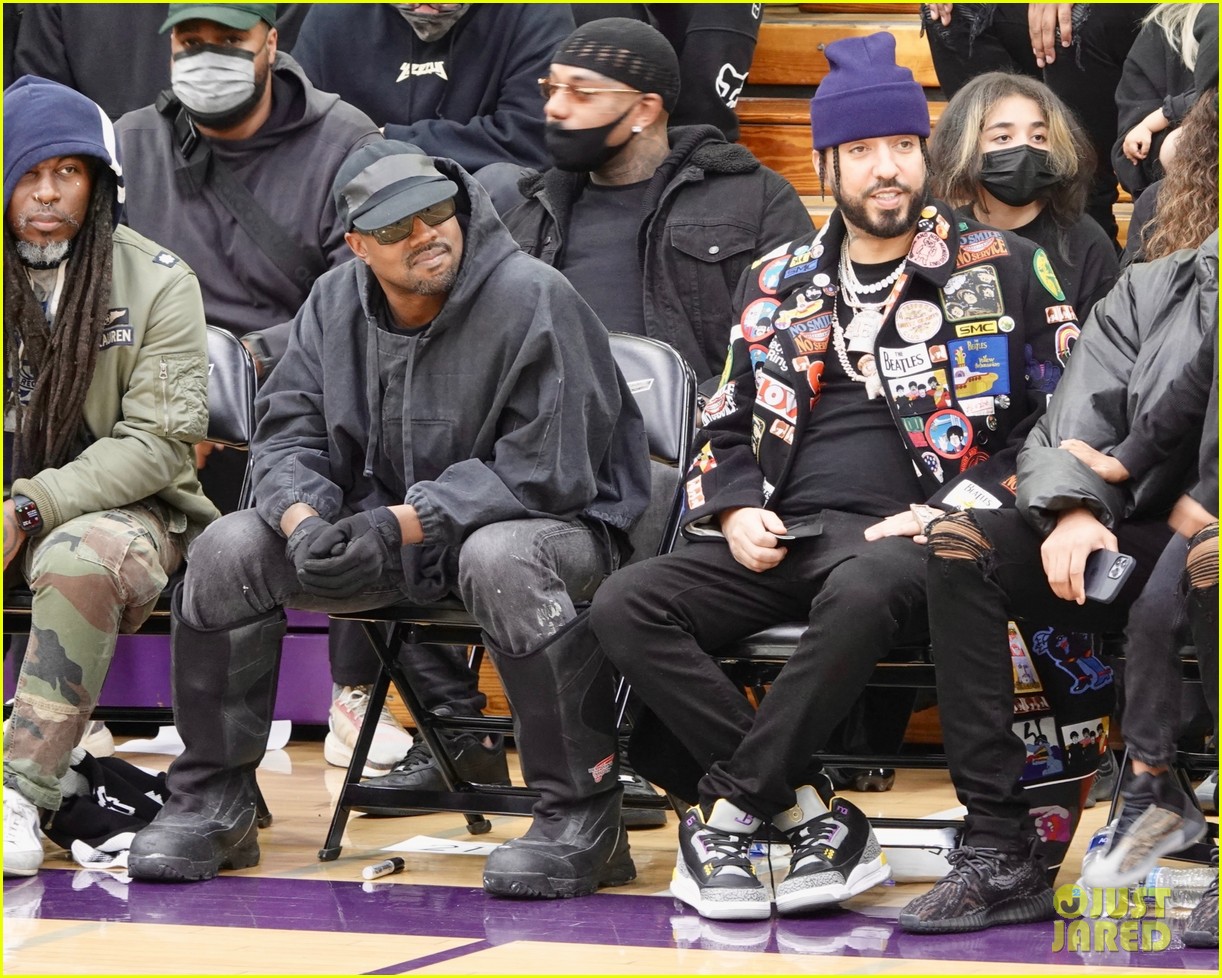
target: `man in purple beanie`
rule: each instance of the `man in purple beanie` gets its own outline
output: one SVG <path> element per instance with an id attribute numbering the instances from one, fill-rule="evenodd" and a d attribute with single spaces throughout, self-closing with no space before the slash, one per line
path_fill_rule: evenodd
<path id="1" fill-rule="evenodd" d="M 1014 505 L 1008 479 L 1025 421 L 1044 405 L 1046 391 L 1025 378 L 1059 376 L 1057 334 L 1065 300 L 1047 262 L 1029 241 L 962 219 L 927 193 L 928 104 L 910 71 L 895 64 L 895 38 L 882 33 L 828 44 L 829 73 L 812 101 L 813 161 L 839 205 L 822 229 L 760 256 L 740 283 L 728 362 L 702 420 L 704 444 L 686 479 L 685 548 L 615 573 L 595 597 L 590 621 L 606 653 L 674 738 L 629 754 L 640 773 L 694 804 L 682 821 L 672 892 L 707 918 L 750 919 L 801 913 L 847 899 L 887 879 L 891 870 L 862 811 L 829 791 L 817 755 L 864 688 L 876 663 L 896 644 L 926 641 L 925 569 L 924 528 L 940 508 Z M 794 620 L 808 622 L 789 662 L 755 711 L 707 652 L 765 627 Z M 771 894 L 752 868 L 748 848 L 768 821 L 793 849 L 789 873 Z M 933 378 L 950 399 L 915 407 L 904 392 Z M 1012 883 L 1048 891 L 1042 877 Z"/>

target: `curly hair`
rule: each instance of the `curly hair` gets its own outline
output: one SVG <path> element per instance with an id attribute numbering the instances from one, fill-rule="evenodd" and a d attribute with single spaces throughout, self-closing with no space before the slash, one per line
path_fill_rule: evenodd
<path id="1" fill-rule="evenodd" d="M 98 166 L 88 210 L 69 257 L 63 293 L 57 305 L 54 326 L 49 325 L 16 250 L 16 238 L 7 224 L 4 230 L 4 351 L 9 370 L 16 375 L 23 360 L 36 378 L 28 403 L 22 405 L 17 377 L 9 384 L 6 400 L 15 413 L 13 478 L 29 478 L 45 468 L 63 466 L 80 442 L 83 431 L 83 407 L 99 351 L 98 335 L 107 320 L 112 285 L 113 211 L 116 192 L 115 177 L 107 167 Z"/>
<path id="2" fill-rule="evenodd" d="M 1175 155 L 1159 188 L 1153 217 L 1142 232 L 1143 258 L 1148 261 L 1163 257 L 1183 248 L 1197 248 L 1218 226 L 1219 105 L 1217 92 L 1202 95 L 1186 116 L 1180 130 Z"/>
<path id="3" fill-rule="evenodd" d="M 980 177 L 983 155 L 980 149 L 980 137 L 990 111 L 1000 100 L 1013 96 L 1025 97 L 1037 105 L 1046 124 L 1050 167 L 1060 180 L 1050 191 L 1046 207 L 1061 232 L 1071 227 L 1082 217 L 1095 168 L 1095 154 L 1080 125 L 1070 109 L 1042 82 L 1022 75 L 990 71 L 974 78 L 951 99 L 938 122 L 930 143 L 935 179 L 934 195 L 956 207 L 969 206 L 982 219 L 988 219 Z"/>

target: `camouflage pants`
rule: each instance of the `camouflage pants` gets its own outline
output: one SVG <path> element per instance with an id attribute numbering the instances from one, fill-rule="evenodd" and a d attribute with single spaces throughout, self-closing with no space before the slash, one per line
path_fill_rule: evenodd
<path id="1" fill-rule="evenodd" d="M 61 800 L 59 780 L 67 771 L 71 752 L 84 732 L 110 665 L 118 634 L 134 632 L 146 620 L 166 582 L 184 558 L 181 537 L 167 528 L 169 513 L 158 512 L 156 505 L 134 504 L 128 507 L 80 516 L 27 543 L 23 569 L 34 595 L 30 639 L 17 686 L 12 715 L 5 727 L 3 780 L 43 809 L 58 810 Z"/>

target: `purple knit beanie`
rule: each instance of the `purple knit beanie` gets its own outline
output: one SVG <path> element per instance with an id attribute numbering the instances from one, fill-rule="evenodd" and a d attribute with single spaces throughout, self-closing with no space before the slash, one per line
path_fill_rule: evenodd
<path id="1" fill-rule="evenodd" d="M 929 109 L 924 92 L 909 69 L 895 63 L 896 42 L 892 33 L 880 32 L 866 36 L 845 38 L 829 43 L 824 51 L 831 67 L 811 101 L 812 136 L 815 149 L 821 150 L 855 140 L 906 134 L 928 137 L 930 130 Z"/>

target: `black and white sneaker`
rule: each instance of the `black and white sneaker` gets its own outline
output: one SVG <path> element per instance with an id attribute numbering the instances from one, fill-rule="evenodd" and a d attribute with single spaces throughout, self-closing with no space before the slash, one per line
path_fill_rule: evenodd
<path id="1" fill-rule="evenodd" d="M 1055 915 L 1052 889 L 1033 841 L 1027 853 L 1011 853 L 992 848 L 961 847 L 948 854 L 952 870 L 927 892 L 909 902 L 899 914 L 898 922 L 903 930 L 912 933 L 934 934 L 971 932 L 1002 924 L 1034 922 L 1052 919 Z"/>
<path id="2" fill-rule="evenodd" d="M 843 901 L 889 879 L 891 869 L 866 817 L 856 806 L 837 795 L 825 806 L 811 785 L 798 788 L 796 806 L 773 819 L 773 824 L 782 832 L 792 848 L 789 874 L 776 890 L 776 904 L 779 914 L 790 915 Z"/>
<path id="3" fill-rule="evenodd" d="M 698 807 L 691 808 L 680 822 L 678 855 L 670 890 L 676 898 L 694 908 L 703 917 L 720 920 L 757 920 L 771 917 L 771 902 L 767 891 L 756 875 L 749 857 L 750 844 L 761 820 L 739 809 L 724 799 L 718 799 L 707 813 Z"/>
<path id="4" fill-rule="evenodd" d="M 1136 774 L 1126 783 L 1124 805 L 1115 823 L 1106 849 L 1082 868 L 1082 882 L 1090 888 L 1125 887 L 1141 883 L 1154 868 L 1162 856 L 1182 850 L 1202 837 L 1206 830 L 1206 822 L 1192 799 L 1180 789 L 1169 771 L 1158 775 L 1147 773 Z"/>

